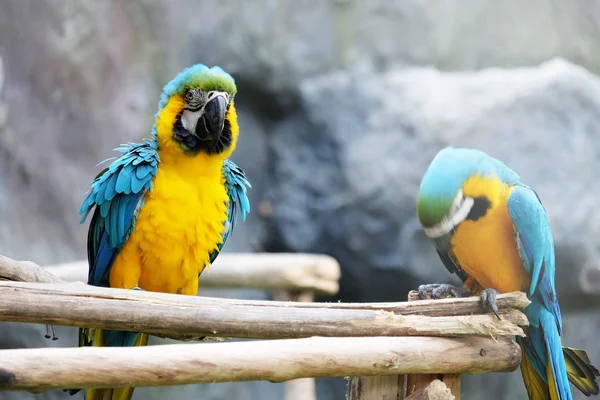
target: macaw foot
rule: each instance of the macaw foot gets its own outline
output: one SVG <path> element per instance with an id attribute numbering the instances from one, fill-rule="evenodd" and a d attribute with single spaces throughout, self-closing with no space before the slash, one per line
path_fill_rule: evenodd
<path id="1" fill-rule="evenodd" d="M 54 328 L 53 325 L 46 325 L 46 331 L 45 338 L 48 339 L 52 338 L 53 341 L 58 339 L 55 334 Z M 53 334 L 51 335 L 50 336 L 50 331 Z"/>
<path id="2" fill-rule="evenodd" d="M 457 298 L 462 297 L 467 297 L 471 296 L 470 290 L 462 286 L 456 286 L 449 284 L 426 284 L 424 285 L 420 285 L 418 289 L 420 299 L 432 298 L 433 299 L 440 299 L 443 297 L 453 297 Z"/>
<path id="3" fill-rule="evenodd" d="M 134 290 L 145 291 L 145 290 L 137 286 L 133 287 L 132 290 Z"/>
<path id="4" fill-rule="evenodd" d="M 495 289 L 489 288 L 481 291 L 480 296 L 482 302 L 484 306 L 488 306 L 498 319 L 502 319 L 499 315 L 498 306 L 497 307 L 496 297 L 499 292 Z"/>

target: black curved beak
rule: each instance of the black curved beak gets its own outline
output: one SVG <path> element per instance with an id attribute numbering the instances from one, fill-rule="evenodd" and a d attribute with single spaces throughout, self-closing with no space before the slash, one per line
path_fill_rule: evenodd
<path id="1" fill-rule="evenodd" d="M 226 112 L 227 112 L 227 100 L 222 96 L 217 96 L 206 104 L 201 120 L 196 126 L 196 136 L 202 140 L 209 141 L 213 147 L 218 143 L 223 130 Z"/>

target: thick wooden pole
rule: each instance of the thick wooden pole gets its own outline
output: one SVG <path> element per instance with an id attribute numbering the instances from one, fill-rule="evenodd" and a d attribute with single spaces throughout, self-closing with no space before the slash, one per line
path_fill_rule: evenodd
<path id="1" fill-rule="evenodd" d="M 425 389 L 431 385 L 436 380 L 442 381 L 450 391 L 454 399 L 460 400 L 460 374 L 434 375 L 429 374 L 425 375 L 418 375 L 412 374 L 406 376 L 406 395 L 410 398 L 411 395 L 421 392 L 425 395 Z M 411 302 L 420 300 L 418 292 L 414 291 L 410 291 L 408 297 L 408 301 Z M 418 396 L 413 398 L 419 398 Z"/>
<path id="2" fill-rule="evenodd" d="M 438 300 L 423 300 L 416 303 L 407 302 L 353 303 L 294 303 L 293 307 L 349 309 L 362 310 L 381 310 L 406 315 L 448 316 L 478 314 L 488 313 L 488 309 L 483 306 L 477 297 L 455 299 L 451 298 Z M 42 283 L 52 283 L 86 281 L 85 276 L 82 275 L 83 269 L 78 262 L 43 268 L 29 261 L 17 261 L 0 255 L 0 280 Z M 514 308 L 521 310 L 530 304 L 525 293 L 519 292 L 498 295 L 497 300 L 498 307 L 502 309 Z M 280 262 L 287 261 L 287 257 L 278 259 L 264 255 L 256 255 L 273 267 L 275 261 Z M 227 269 L 230 262 L 236 260 L 230 255 L 223 254 L 216 260 L 222 260 L 222 267 Z M 252 304 L 252 301 L 229 299 L 220 300 L 229 304 Z M 270 302 L 271 306 L 286 307 L 290 306 L 289 302 Z M 310 258 L 303 259 L 316 263 L 315 259 Z M 315 256 L 318 260 L 325 256 Z M 282 289 L 281 286 L 269 289 Z M 300 288 L 293 288 L 287 290 L 295 290 Z M 78 272 L 72 272 L 74 268 Z M 50 272 L 55 271 L 56 275 Z M 310 287 L 305 290 L 312 290 Z"/>
<path id="3" fill-rule="evenodd" d="M 88 387 L 157 386 L 236 381 L 265 380 L 277 382 L 308 377 L 395 375 L 410 373 L 478 373 L 494 371 L 513 371 L 518 367 L 521 356 L 520 348 L 509 338 L 472 337 L 462 338 L 394 337 L 335 338 L 312 337 L 314 338 L 214 343 L 184 344 L 120 348 L 112 347 L 48 348 L 0 350 L 0 389 L 39 392 L 54 389 Z"/>
<path id="4" fill-rule="evenodd" d="M 455 400 L 456 398 L 442 381 L 436 379 L 431 382 L 423 388 L 415 391 L 406 398 L 406 400 Z"/>
<path id="5" fill-rule="evenodd" d="M 347 400 L 372 400 L 389 399 L 404 400 L 406 393 L 406 377 L 403 375 L 390 375 L 388 376 L 358 376 L 350 377 L 348 381 Z"/>
<path id="6" fill-rule="evenodd" d="M 46 283 L 57 283 L 62 281 L 58 276 L 40 267 L 34 263 L 29 261 L 17 261 L 4 256 L 0 255 L 0 280 Z"/>
<path id="7" fill-rule="evenodd" d="M 261 253 L 225 253 L 219 255 L 212 266 L 203 272 L 199 279 L 201 288 L 227 287 L 232 288 L 251 288 L 273 290 L 284 289 L 292 291 L 302 291 L 306 290 L 329 294 L 336 294 L 339 289 L 340 267 L 337 261 L 331 256 L 315 254 Z M 43 267 L 62 280 L 70 282 L 78 281 L 87 282 L 88 266 L 87 261 L 82 260 L 73 262 Z"/>
<path id="8" fill-rule="evenodd" d="M 125 330 L 165 335 L 242 337 L 240 338 L 294 338 L 316 336 L 411 336 L 524 335 L 521 327 L 528 324 L 524 314 L 514 309 L 501 309 L 501 321 L 491 314 L 434 317 L 419 315 L 399 315 L 384 310 L 310 307 L 311 303 L 280 302 L 275 306 L 269 301 L 227 301 L 202 297 L 94 287 L 82 283 L 44 284 L 0 281 L 0 321 L 11 321 Z"/>
<path id="9" fill-rule="evenodd" d="M 303 378 L 292 380 L 286 382 L 284 392 L 285 390 L 284 396 L 285 400 L 316 400 L 316 393 L 315 380 L 312 378 Z M 314 300 L 314 294 L 308 291 L 298 292 L 290 292 L 281 290 L 273 293 L 273 299 L 277 301 L 307 302 L 311 304 Z"/>
<path id="10" fill-rule="evenodd" d="M 388 400 L 403 400 L 405 391 L 404 380 L 404 375 L 383 375 L 381 376 L 364 376 L 350 377 L 348 380 L 348 386 L 346 400 L 379 400 L 383 399 Z"/>

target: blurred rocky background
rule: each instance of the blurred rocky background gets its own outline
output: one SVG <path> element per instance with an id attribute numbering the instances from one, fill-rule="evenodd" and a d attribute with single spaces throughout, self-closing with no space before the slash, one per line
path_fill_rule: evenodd
<path id="1" fill-rule="evenodd" d="M 239 90 L 237 102 L 242 133 L 234 158 L 247 172 L 252 183 L 253 214 L 232 236 L 225 251 L 294 251 L 328 253 L 339 259 L 343 269 L 342 288 L 335 301 L 404 301 L 408 290 L 422 283 L 453 281 L 420 231 L 415 215 L 415 198 L 420 178 L 436 152 L 447 145 L 477 147 L 503 160 L 537 190 L 548 211 L 556 241 L 558 294 L 563 308 L 566 344 L 587 350 L 596 365 L 600 364 L 600 303 L 587 279 L 599 276 L 581 272 L 600 261 L 600 214 L 596 203 L 600 196 L 600 41 L 600 4 L 594 0 L 502 0 L 395 1 L 321 0 L 227 0 L 133 0 L 128 2 L 79 0 L 5 0 L 0 3 L 0 225 L 0 254 L 47 264 L 85 258 L 86 225 L 79 225 L 77 212 L 90 181 L 99 170 L 96 163 L 110 156 L 117 145 L 149 134 L 162 86 L 184 67 L 197 62 L 220 65 L 235 76 Z M 134 399 L 283 399 L 282 385 L 262 382 L 135 390 Z M 519 373 L 464 377 L 464 399 L 506 400 L 526 397 Z M 0 347 L 74 346 L 75 329 L 57 328 L 58 342 L 45 341 L 41 325 L 0 324 Z M 317 380 L 318 400 L 344 399 L 345 383 L 342 379 Z M 62 391 L 42 394 L 2 393 L 1 399 L 65 399 Z M 266 298 L 265 292 L 229 291 L 210 294 Z M 41 362 L 39 368 L 53 368 Z"/>

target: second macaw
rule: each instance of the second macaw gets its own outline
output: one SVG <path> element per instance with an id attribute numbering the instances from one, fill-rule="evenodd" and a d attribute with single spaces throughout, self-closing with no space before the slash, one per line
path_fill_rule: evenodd
<path id="1" fill-rule="evenodd" d="M 236 223 L 238 208 L 244 220 L 250 209 L 245 187 L 249 185 L 243 171 L 228 159 L 235 148 L 239 130 L 234 103 L 237 89 L 233 78 L 219 67 L 210 68 L 197 64 L 181 72 L 164 87 L 159 103 L 151 139 L 117 148 L 121 155 L 96 177 L 80 211 L 83 223 L 90 211 L 94 210 L 88 234 L 89 285 L 191 295 L 197 295 L 199 274 L 215 260 Z M 143 333 L 80 328 L 80 346 L 144 346 L 149 337 Z M 89 389 L 86 394 L 88 399 L 126 400 L 132 398 L 133 388 Z"/>
<path id="2" fill-rule="evenodd" d="M 429 294 L 438 299 L 443 293 L 455 296 L 479 295 L 498 316 L 495 298 L 497 292 L 524 291 L 532 303 L 524 310 L 530 323 L 525 338 L 519 338 L 522 354 L 521 371 L 530 400 L 572 400 L 569 381 L 587 396 L 599 394 L 599 388 L 596 378 L 599 374 L 584 351 L 562 346 L 562 319 L 555 289 L 555 260 L 553 239 L 544 207 L 534 190 L 520 182 L 519 176 L 502 162 L 478 150 L 448 147 L 440 151 L 431 163 L 422 180 L 417 201 L 417 214 L 426 234 L 432 241 L 446 268 L 460 277 L 465 285 L 461 287 L 443 284 L 422 285 L 419 289 L 421 296 Z"/>

